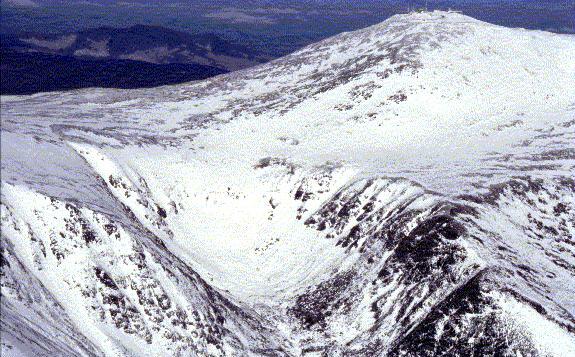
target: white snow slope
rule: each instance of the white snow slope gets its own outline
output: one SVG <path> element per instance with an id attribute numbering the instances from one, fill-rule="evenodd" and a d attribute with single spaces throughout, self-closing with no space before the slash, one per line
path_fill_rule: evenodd
<path id="1" fill-rule="evenodd" d="M 575 36 L 497 27 L 453 12 L 396 15 L 381 24 L 331 38 L 264 65 L 195 83 L 141 90 L 93 89 L 2 98 L 2 355 L 193 356 L 472 356 L 575 356 Z"/>

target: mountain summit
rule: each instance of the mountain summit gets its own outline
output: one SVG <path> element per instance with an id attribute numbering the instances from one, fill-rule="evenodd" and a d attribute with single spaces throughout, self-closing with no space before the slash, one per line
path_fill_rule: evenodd
<path id="1" fill-rule="evenodd" d="M 124 356 L 155 355 L 244 356 L 459 356 L 482 355 L 565 356 L 575 353 L 575 248 L 575 143 L 574 36 L 499 27 L 451 12 L 399 14 L 380 24 L 359 31 L 343 33 L 266 64 L 198 82 L 141 90 L 98 89 L 2 98 L 2 352 L 17 355 L 47 354 Z"/>

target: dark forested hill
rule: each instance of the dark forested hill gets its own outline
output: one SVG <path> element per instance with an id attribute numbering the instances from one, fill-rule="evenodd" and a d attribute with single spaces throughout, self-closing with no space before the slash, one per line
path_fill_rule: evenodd
<path id="1" fill-rule="evenodd" d="M 73 89 L 91 87 L 132 88 L 150 87 L 203 79 L 226 72 L 225 70 L 209 66 L 180 63 L 158 64 L 128 60 L 108 59 L 98 60 L 80 59 L 75 57 L 31 52 L 19 52 L 3 48 L 1 54 L 1 94 L 30 94 L 40 92 Z"/>

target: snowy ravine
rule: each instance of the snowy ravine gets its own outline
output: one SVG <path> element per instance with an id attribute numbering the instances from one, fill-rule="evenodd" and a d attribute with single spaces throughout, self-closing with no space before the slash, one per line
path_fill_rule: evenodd
<path id="1" fill-rule="evenodd" d="M 2 209 L 2 289 L 1 310 L 2 356 L 568 356 L 575 356 L 575 36 L 493 26 L 453 12 L 396 15 L 381 24 L 331 38 L 264 65 L 195 83 L 142 90 L 97 89 L 2 98 Z"/>

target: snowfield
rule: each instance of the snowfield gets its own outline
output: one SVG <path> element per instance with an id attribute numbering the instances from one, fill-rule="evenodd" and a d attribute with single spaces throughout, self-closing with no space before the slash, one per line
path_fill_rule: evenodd
<path id="1" fill-rule="evenodd" d="M 454 12 L 400 14 L 372 27 L 335 36 L 267 64 L 199 82 L 141 90 L 93 89 L 2 98 L 2 326 L 2 355 L 171 356 L 575 356 L 575 36 L 493 26 Z"/>

